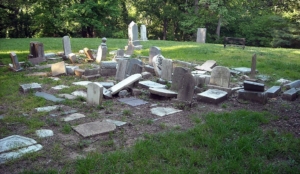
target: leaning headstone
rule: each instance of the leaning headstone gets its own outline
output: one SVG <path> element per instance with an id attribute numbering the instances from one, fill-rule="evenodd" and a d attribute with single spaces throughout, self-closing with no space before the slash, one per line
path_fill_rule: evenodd
<path id="1" fill-rule="evenodd" d="M 59 62 L 51 65 L 51 68 L 52 76 L 56 76 L 64 74 L 66 74 L 66 69 L 65 62 L 63 61 L 61 62 Z"/>
<path id="2" fill-rule="evenodd" d="M 113 95 L 119 92 L 119 91 L 132 84 L 135 82 L 137 82 L 142 77 L 141 74 L 135 74 L 133 75 L 132 75 L 123 80 L 115 85 L 108 90 L 110 90 L 112 95 Z"/>
<path id="3" fill-rule="evenodd" d="M 20 90 L 24 93 L 25 93 L 32 90 L 33 91 L 41 91 L 42 87 L 41 84 L 35 83 L 29 83 L 31 84 L 26 84 L 20 85 Z"/>
<path id="4" fill-rule="evenodd" d="M 129 24 L 128 29 L 128 33 L 129 41 L 134 41 L 138 40 L 138 28 L 137 24 L 133 21 Z"/>
<path id="5" fill-rule="evenodd" d="M 161 54 L 161 52 L 160 48 L 159 48 L 155 46 L 154 46 L 150 48 L 149 51 L 149 65 L 153 66 L 153 57 L 159 54 Z"/>
<path id="6" fill-rule="evenodd" d="M 13 52 L 10 53 L 11 60 L 13 64 L 13 69 L 14 71 L 18 71 L 22 70 L 22 69 L 18 60 L 17 55 Z"/>
<path id="7" fill-rule="evenodd" d="M 148 40 L 147 37 L 147 33 L 146 26 L 145 25 L 141 25 L 140 30 L 141 40 L 143 41 L 147 41 Z"/>
<path id="8" fill-rule="evenodd" d="M 199 70 L 212 71 L 212 69 L 215 65 L 216 67 L 216 61 L 212 60 L 207 60 L 205 63 L 200 66 L 198 66 L 194 67 Z"/>
<path id="9" fill-rule="evenodd" d="M 128 61 L 127 59 L 122 60 L 122 59 L 118 61 L 117 71 L 116 73 L 115 80 L 120 81 L 124 79 L 125 77 L 126 79 L 126 73 Z"/>
<path id="10" fill-rule="evenodd" d="M 173 61 L 170 59 L 163 59 L 162 61 L 162 65 L 161 78 L 165 80 L 170 81 L 172 80 L 173 66 Z"/>
<path id="11" fill-rule="evenodd" d="M 98 83 L 89 83 L 87 89 L 87 103 L 93 105 L 100 105 L 102 103 L 103 97 L 103 86 Z"/>
<path id="12" fill-rule="evenodd" d="M 72 127 L 74 130 L 84 137 L 89 137 L 95 135 L 107 133 L 114 131 L 116 129 L 116 125 L 114 123 L 106 122 L 94 121 L 96 122 L 84 123 L 86 124 L 81 124 L 77 126 Z"/>
<path id="13" fill-rule="evenodd" d="M 71 53 L 72 53 L 71 46 L 71 44 L 69 36 L 64 36 L 63 39 L 63 43 L 64 55 L 67 56 Z"/>
<path id="14" fill-rule="evenodd" d="M 182 79 L 184 75 L 185 74 L 189 72 L 189 70 L 185 68 L 181 67 L 176 67 L 175 66 L 174 71 L 172 78 L 172 81 L 171 90 L 178 91 L 182 82 Z"/>
<path id="15" fill-rule="evenodd" d="M 230 83 L 230 76 L 231 78 L 230 70 L 226 67 L 221 66 L 217 66 L 213 68 L 211 74 L 210 81 L 210 85 L 214 85 L 228 88 Z"/>
<path id="16" fill-rule="evenodd" d="M 206 41 L 206 28 L 198 28 L 197 33 L 197 43 L 205 43 Z"/>
<path id="17" fill-rule="evenodd" d="M 215 89 L 210 89 L 206 91 L 201 93 L 197 94 L 197 100 L 200 101 L 208 103 L 217 104 L 225 100 L 226 100 L 227 96 L 227 92 L 221 90 Z"/>
<path id="18" fill-rule="evenodd" d="M 84 48 L 84 52 L 87 58 L 87 61 L 94 61 L 95 59 L 93 55 L 91 50 L 87 48 Z"/>
<path id="19" fill-rule="evenodd" d="M 190 101 L 188 102 L 192 101 L 193 96 L 194 94 L 195 82 L 194 77 L 189 73 L 187 73 L 183 76 L 180 87 L 178 91 L 177 99 L 181 101 Z"/>
<path id="20" fill-rule="evenodd" d="M 161 55 L 160 54 L 153 57 L 153 65 L 155 72 L 155 73 L 157 77 L 161 77 L 162 67 L 163 58 L 164 60 L 165 58 Z"/>
<path id="21" fill-rule="evenodd" d="M 38 42 L 34 41 L 32 42 L 30 42 L 30 53 L 28 57 L 28 60 L 33 64 L 38 64 L 42 62 L 46 61 L 46 56 L 45 58 L 43 43 Z"/>

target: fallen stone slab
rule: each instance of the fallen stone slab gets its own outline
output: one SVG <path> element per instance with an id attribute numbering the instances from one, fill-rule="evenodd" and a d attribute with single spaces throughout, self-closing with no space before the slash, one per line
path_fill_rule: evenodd
<path id="1" fill-rule="evenodd" d="M 70 110 L 58 113 L 59 114 L 49 114 L 50 116 L 55 117 L 62 115 L 67 115 L 79 112 L 75 109 L 71 109 L 73 110 Z"/>
<path id="2" fill-rule="evenodd" d="M 253 91 L 264 92 L 264 88 L 266 86 L 262 83 L 258 83 L 250 81 L 244 81 L 244 89 L 249 91 Z"/>
<path id="3" fill-rule="evenodd" d="M 20 90 L 24 93 L 25 93 L 32 90 L 33 91 L 41 91 L 42 87 L 41 84 L 35 83 L 29 83 L 31 84 L 26 84 L 20 85 Z"/>
<path id="4" fill-rule="evenodd" d="M 74 85 L 78 85 L 87 87 L 88 84 L 93 82 L 89 81 L 80 81 L 79 82 L 75 82 L 71 83 Z"/>
<path id="5" fill-rule="evenodd" d="M 152 114 L 162 117 L 168 115 L 169 115 L 183 111 L 181 110 L 176 109 L 169 107 L 155 107 L 157 108 L 152 108 L 151 111 Z"/>
<path id="6" fill-rule="evenodd" d="M 112 82 L 95 82 L 101 85 L 105 88 L 110 88 L 115 85 L 114 84 L 113 82 Z"/>
<path id="7" fill-rule="evenodd" d="M 83 91 L 75 91 L 71 93 L 73 96 L 82 97 L 87 98 L 87 93 Z"/>
<path id="8" fill-rule="evenodd" d="M 46 53 L 44 54 L 45 58 L 49 58 L 56 57 L 56 54 L 54 53 Z"/>
<path id="9" fill-rule="evenodd" d="M 162 85 L 162 84 L 147 80 L 148 81 L 141 81 L 138 83 L 140 87 L 147 88 L 147 89 L 152 88 L 157 88 L 166 89 L 166 85 Z"/>
<path id="10" fill-rule="evenodd" d="M 86 117 L 85 116 L 84 114 L 77 113 L 73 113 L 75 114 L 72 114 L 68 116 L 61 119 L 61 120 L 66 122 L 79 119 L 82 118 Z"/>
<path id="11" fill-rule="evenodd" d="M 103 76 L 115 76 L 117 72 L 117 69 L 100 69 L 100 75 Z"/>
<path id="12" fill-rule="evenodd" d="M 281 86 L 274 86 L 265 91 L 265 93 L 266 93 L 268 98 L 274 98 L 278 96 L 281 91 Z"/>
<path id="13" fill-rule="evenodd" d="M 90 76 L 82 75 L 81 77 L 86 80 L 91 80 L 96 79 L 100 77 L 100 74 L 96 74 L 98 75 L 88 75 Z"/>
<path id="14" fill-rule="evenodd" d="M 296 80 L 296 81 L 291 82 L 285 85 L 284 84 L 285 89 L 298 88 L 300 88 L 300 80 Z"/>
<path id="15" fill-rule="evenodd" d="M 56 86 L 51 88 L 55 90 L 60 90 L 65 88 L 69 88 L 69 86 L 61 85 Z"/>
<path id="16" fill-rule="evenodd" d="M 28 146 L 36 144 L 37 142 L 33 139 L 26 137 L 18 135 L 13 135 L 0 139 L 0 153 L 7 151 L 13 150 L 14 149 Z"/>
<path id="17" fill-rule="evenodd" d="M 112 123 L 119 127 L 125 125 L 126 123 L 127 122 L 118 121 L 116 120 L 106 119 L 103 121 Z"/>
<path id="18" fill-rule="evenodd" d="M 144 65 L 144 70 L 147 72 L 152 73 L 150 74 L 155 75 L 155 71 L 153 66 L 148 65 Z M 150 60 L 150 59 L 149 58 L 149 60 Z"/>
<path id="19" fill-rule="evenodd" d="M 217 104 L 226 100 L 227 98 L 227 94 L 229 94 L 225 91 L 220 90 L 216 89 L 210 89 L 206 91 L 201 93 L 197 94 L 197 100 L 203 102 L 215 104 Z"/>
<path id="20" fill-rule="evenodd" d="M 259 103 L 264 104 L 268 103 L 267 102 L 267 96 L 265 92 L 249 91 L 242 89 L 237 91 L 238 93 L 238 99 L 241 99 L 250 101 Z"/>
<path id="21" fill-rule="evenodd" d="M 54 134 L 52 130 L 48 129 L 39 129 L 41 130 L 36 130 L 36 134 L 39 138 L 43 138 L 53 136 Z"/>
<path id="22" fill-rule="evenodd" d="M 211 72 L 213 67 L 216 66 L 216 61 L 212 60 L 207 60 L 205 63 L 200 66 L 196 66 L 195 69 L 200 70 L 202 70 Z"/>
<path id="23" fill-rule="evenodd" d="M 61 97 L 71 100 L 76 99 L 76 96 L 69 94 L 58 94 L 59 97 Z"/>
<path id="24" fill-rule="evenodd" d="M 51 79 L 55 81 L 59 81 L 61 79 L 57 77 L 48 77 Z"/>
<path id="25" fill-rule="evenodd" d="M 195 70 L 196 71 L 192 71 L 191 74 L 196 75 L 205 75 L 203 74 L 207 73 L 207 71 Z"/>
<path id="26" fill-rule="evenodd" d="M 100 64 L 100 68 L 103 69 L 116 69 L 117 65 L 117 62 L 115 61 L 101 61 Z"/>
<path id="27" fill-rule="evenodd" d="M 131 98 L 125 98 L 119 99 L 117 100 L 123 103 L 127 104 L 131 106 L 137 106 L 145 104 L 149 103 L 148 102 L 134 97 L 129 97 Z"/>
<path id="28" fill-rule="evenodd" d="M 243 89 L 243 87 L 239 87 L 235 89 L 231 88 L 222 87 L 213 85 L 207 85 L 207 88 L 210 89 L 216 89 L 227 92 L 227 95 L 230 96 L 231 96 L 232 93 L 237 90 L 242 89 Z"/>
<path id="29" fill-rule="evenodd" d="M 284 100 L 293 101 L 297 98 L 299 94 L 298 93 L 300 92 L 300 88 L 292 88 L 286 91 L 282 94 L 282 99 Z"/>
<path id="30" fill-rule="evenodd" d="M 160 96 L 173 98 L 171 97 L 177 97 L 178 93 L 167 89 L 153 88 L 149 88 L 149 92 L 152 94 L 158 95 Z"/>
<path id="31" fill-rule="evenodd" d="M 114 123 L 106 122 L 94 121 L 96 122 L 92 122 L 78 125 L 79 126 L 73 126 L 72 128 L 77 132 L 84 137 L 88 137 L 101 134 L 108 133 L 114 131 L 116 129 L 116 125 Z"/>
<path id="32" fill-rule="evenodd" d="M 142 75 L 140 74 L 136 74 L 132 75 L 123 80 L 115 85 L 108 90 L 110 90 L 112 95 L 116 94 L 117 93 L 126 87 L 132 84 L 142 78 Z"/>
<path id="33" fill-rule="evenodd" d="M 49 112 L 53 110 L 58 109 L 58 107 L 61 107 L 58 105 L 55 105 L 53 106 L 40 107 L 34 109 L 38 112 Z"/>
<path id="34" fill-rule="evenodd" d="M 251 72 L 251 68 L 243 67 L 236 67 L 238 68 L 234 68 L 232 69 L 243 74 L 250 74 Z M 258 70 L 256 70 L 255 72 L 257 75 L 258 71 Z"/>
<path id="35" fill-rule="evenodd" d="M 35 96 L 44 98 L 44 99 L 55 102 L 61 102 L 65 100 L 65 99 L 54 97 L 56 96 L 43 92 L 37 92 L 36 91 Z"/>
<path id="36" fill-rule="evenodd" d="M 28 74 L 24 75 L 26 76 L 38 76 L 47 77 L 48 75 L 48 73 L 46 72 L 36 72 Z"/>

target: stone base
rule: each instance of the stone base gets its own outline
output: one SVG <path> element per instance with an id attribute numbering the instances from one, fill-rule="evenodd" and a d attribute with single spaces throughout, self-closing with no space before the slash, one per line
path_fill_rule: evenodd
<path id="1" fill-rule="evenodd" d="M 208 89 L 217 89 L 222 91 L 226 91 L 228 95 L 228 97 L 229 95 L 230 97 L 233 92 L 231 88 L 222 87 L 213 85 L 207 85 Z"/>
<path id="2" fill-rule="evenodd" d="M 244 81 L 244 89 L 246 90 L 253 91 L 264 92 L 264 87 L 265 85 L 261 83 L 257 83 L 252 81 L 247 80 L 249 81 Z"/>
<path id="3" fill-rule="evenodd" d="M 202 93 L 197 94 L 197 100 L 200 101 L 208 103 L 217 104 L 227 99 L 227 95 L 228 93 L 224 91 L 216 89 L 210 89 Z"/>
<path id="4" fill-rule="evenodd" d="M 117 71 L 117 69 L 100 69 L 100 75 L 103 76 L 115 76 Z"/>
<path id="5" fill-rule="evenodd" d="M 259 103 L 264 104 L 268 103 L 267 102 L 267 96 L 265 92 L 248 91 L 243 89 L 238 91 L 238 99 L 241 99 L 250 101 Z"/>
<path id="6" fill-rule="evenodd" d="M 300 80 L 296 80 L 296 81 L 291 82 L 283 86 L 287 89 L 296 88 L 300 88 Z"/>

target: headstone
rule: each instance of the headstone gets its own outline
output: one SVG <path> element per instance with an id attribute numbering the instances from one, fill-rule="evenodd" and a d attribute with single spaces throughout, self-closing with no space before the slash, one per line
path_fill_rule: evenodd
<path id="1" fill-rule="evenodd" d="M 162 65 L 162 63 L 165 58 L 161 55 L 160 54 L 153 57 L 153 65 L 155 72 L 155 73 L 157 77 L 161 77 Z"/>
<path id="2" fill-rule="evenodd" d="M 180 110 L 168 107 L 155 107 L 157 108 L 152 108 L 151 111 L 152 114 L 162 117 L 168 115 L 169 115 L 183 111 L 181 110 Z"/>
<path id="3" fill-rule="evenodd" d="M 251 70 L 250 77 L 251 79 L 255 79 L 256 67 L 256 55 L 255 53 L 252 57 L 252 61 Z"/>
<path id="4" fill-rule="evenodd" d="M 272 98 L 274 98 L 278 96 L 281 91 L 281 86 L 274 86 L 272 87 L 265 91 L 265 92 L 267 95 L 267 97 Z"/>
<path id="5" fill-rule="evenodd" d="M 161 78 L 165 80 L 170 81 L 172 80 L 173 66 L 173 61 L 170 59 L 163 59 L 162 61 L 162 65 Z"/>
<path id="6" fill-rule="evenodd" d="M 154 46 L 150 48 L 149 51 L 149 65 L 153 66 L 153 57 L 159 54 L 161 54 L 161 52 L 160 48 L 159 48 L 155 46 Z"/>
<path id="7" fill-rule="evenodd" d="M 264 92 L 264 88 L 266 86 L 262 83 L 258 83 L 250 81 L 244 81 L 244 89 L 246 90 L 253 91 Z"/>
<path id="8" fill-rule="evenodd" d="M 66 67 L 66 71 L 68 75 L 75 75 L 75 70 L 79 68 L 78 66 L 64 66 Z"/>
<path id="9" fill-rule="evenodd" d="M 189 72 L 189 70 L 185 68 L 181 67 L 176 67 L 175 66 L 174 71 L 172 78 L 172 81 L 171 90 L 178 91 L 180 87 L 182 80 L 182 79 L 184 75 L 185 74 Z"/>
<path id="10" fill-rule="evenodd" d="M 61 119 L 61 120 L 66 122 L 76 120 L 82 118 L 86 117 L 84 116 L 86 115 L 78 113 L 74 113 L 70 115 Z"/>
<path id="11" fill-rule="evenodd" d="M 231 78 L 230 70 L 226 67 L 221 66 L 217 66 L 213 68 L 211 74 L 210 81 L 210 85 L 214 85 L 228 88 L 230 83 L 230 76 Z"/>
<path id="12" fill-rule="evenodd" d="M 60 90 L 65 88 L 69 88 L 69 86 L 62 85 L 58 85 L 54 87 L 51 88 L 55 90 Z"/>
<path id="13" fill-rule="evenodd" d="M 102 37 L 102 42 L 100 46 L 99 45 L 97 55 L 96 59 L 96 62 L 99 63 L 104 60 L 106 60 L 107 48 L 106 43 L 107 39 L 104 37 L 103 39 Z"/>
<path id="14" fill-rule="evenodd" d="M 197 33 L 197 43 L 205 43 L 206 41 L 206 28 L 198 28 Z"/>
<path id="15" fill-rule="evenodd" d="M 129 24 L 128 29 L 128 33 L 129 41 L 134 41 L 138 40 L 138 28 L 137 24 L 133 21 Z"/>
<path id="16" fill-rule="evenodd" d="M 150 74 L 155 75 L 155 71 L 153 66 L 148 65 L 144 65 L 144 70 L 147 72 L 152 73 Z"/>
<path id="17" fill-rule="evenodd" d="M 243 67 L 237 67 L 239 68 L 234 68 L 232 69 L 243 74 L 250 74 L 251 72 L 251 68 Z M 259 71 L 255 70 L 257 74 L 257 72 Z"/>
<path id="18" fill-rule="evenodd" d="M 51 58 L 57 57 L 56 56 L 56 54 L 54 53 L 45 53 L 44 55 L 46 59 Z"/>
<path id="19" fill-rule="evenodd" d="M 127 122 L 118 121 L 116 120 L 106 119 L 103 121 L 112 123 L 119 127 L 125 125 L 126 123 Z"/>
<path id="20" fill-rule="evenodd" d="M 46 60 L 45 56 L 44 51 L 43 43 L 38 42 L 34 41 L 32 42 L 30 42 L 30 53 L 28 57 L 28 60 L 33 64 L 38 64 L 42 62 L 46 61 Z"/>
<path id="21" fill-rule="evenodd" d="M 162 84 L 151 81 L 140 81 L 139 83 L 139 87 L 140 86 L 144 88 L 149 88 L 147 89 L 152 88 L 157 88 L 166 89 L 166 85 L 162 85 Z"/>
<path id="22" fill-rule="evenodd" d="M 298 94 L 300 91 L 300 89 L 298 88 L 292 88 L 286 91 L 282 94 L 282 99 L 285 100 L 291 101 L 295 100 L 298 96 Z"/>
<path id="23" fill-rule="evenodd" d="M 41 91 L 42 87 L 41 84 L 35 83 L 29 83 L 31 84 L 26 84 L 20 85 L 20 90 L 24 93 L 25 93 L 31 90 L 34 91 Z"/>
<path id="24" fill-rule="evenodd" d="M 71 53 L 69 54 L 68 55 L 69 60 L 70 58 L 71 63 L 73 63 L 73 64 L 77 62 L 77 59 L 76 54 L 72 53 Z"/>
<path id="25" fill-rule="evenodd" d="M 67 99 L 72 100 L 76 99 L 76 96 L 68 94 L 58 94 L 59 97 L 62 97 Z"/>
<path id="26" fill-rule="evenodd" d="M 153 77 L 151 73 L 149 72 L 142 72 L 141 74 L 143 79 L 149 79 Z"/>
<path id="27" fill-rule="evenodd" d="M 207 60 L 205 63 L 200 66 L 198 66 L 194 67 L 199 70 L 212 71 L 212 69 L 215 65 L 216 67 L 216 61 L 212 60 Z"/>
<path id="28" fill-rule="evenodd" d="M 194 94 L 195 82 L 194 78 L 190 73 L 186 73 L 185 75 L 184 73 L 183 79 L 182 79 L 180 87 L 178 91 L 177 99 L 181 101 L 192 101 L 193 96 Z"/>
<path id="29" fill-rule="evenodd" d="M 287 89 L 296 88 L 300 88 L 300 80 L 296 80 L 296 81 L 291 82 L 283 86 Z"/>
<path id="30" fill-rule="evenodd" d="M 146 27 L 145 25 L 141 25 L 140 30 L 141 40 L 143 41 L 147 41 L 148 40 L 147 36 L 147 32 Z"/>
<path id="31" fill-rule="evenodd" d="M 91 50 L 87 48 L 84 48 L 84 52 L 86 56 L 88 61 L 94 61 L 95 58 L 94 57 Z"/>
<path id="32" fill-rule="evenodd" d="M 84 75 L 86 76 L 97 75 L 100 73 L 100 69 L 99 68 L 96 68 L 92 69 L 85 69 Z"/>
<path id="33" fill-rule="evenodd" d="M 125 98 L 119 99 L 117 100 L 123 103 L 127 104 L 131 106 L 135 106 L 133 107 L 145 104 L 149 103 L 148 102 L 134 97 L 129 97 L 131 98 Z"/>
<path id="34" fill-rule="evenodd" d="M 22 69 L 18 60 L 17 55 L 13 52 L 11 52 L 10 55 L 13 66 L 13 70 L 15 71 L 19 71 L 22 70 Z"/>
<path id="35" fill-rule="evenodd" d="M 152 94 L 158 95 L 160 96 L 173 98 L 171 97 L 177 97 L 177 95 L 178 93 L 167 89 L 155 88 L 149 88 L 149 92 Z"/>
<path id="36" fill-rule="evenodd" d="M 60 62 L 57 63 L 53 64 L 52 64 L 51 68 L 52 76 L 56 76 L 64 74 L 66 74 L 66 67 L 64 61 Z"/>
<path id="37" fill-rule="evenodd" d="M 196 81 L 196 86 L 201 87 L 207 86 L 210 82 L 210 77 L 212 76 L 208 75 L 194 75 L 195 83 Z"/>
<path id="38" fill-rule="evenodd" d="M 78 125 L 79 126 L 74 126 L 73 129 L 77 132 L 84 137 L 88 137 L 100 134 L 108 133 L 114 131 L 116 129 L 116 125 L 112 123 L 106 122 L 94 121 L 96 122 L 92 122 Z"/>
<path id="39" fill-rule="evenodd" d="M 36 144 L 37 142 L 33 139 L 22 136 L 17 135 L 13 135 L 2 139 L 0 139 L 0 153 L 7 151 L 14 150 L 12 149 L 24 147 Z"/>
<path id="40" fill-rule="evenodd" d="M 117 63 L 116 61 L 101 61 L 100 66 L 101 69 L 116 69 Z"/>
<path id="41" fill-rule="evenodd" d="M 75 91 L 71 93 L 73 95 L 79 97 L 87 98 L 87 93 L 83 91 Z"/>
<path id="42" fill-rule="evenodd" d="M 44 99 L 55 102 L 59 102 L 64 101 L 64 99 L 55 97 L 56 96 L 43 92 L 37 92 L 36 91 L 35 96 L 44 98 Z"/>
<path id="43" fill-rule="evenodd" d="M 93 105 L 101 105 L 103 98 L 103 86 L 98 83 L 89 83 L 87 89 L 87 103 Z"/>
<path id="44" fill-rule="evenodd" d="M 265 92 L 248 91 L 243 89 L 237 91 L 238 93 L 238 99 L 248 100 L 254 102 L 260 103 L 262 104 L 266 104 L 267 102 L 267 96 Z"/>
<path id="45" fill-rule="evenodd" d="M 101 85 L 105 88 L 109 88 L 115 85 L 114 84 L 113 82 L 95 82 Z"/>
<path id="46" fill-rule="evenodd" d="M 208 103 L 217 104 L 225 100 L 226 100 L 227 96 L 227 92 L 221 90 L 215 89 L 210 89 L 206 91 L 201 93 L 197 94 L 197 100 L 200 101 Z"/>
<path id="47" fill-rule="evenodd" d="M 123 57 L 129 57 L 133 54 L 134 50 L 134 45 L 131 43 L 128 44 L 125 54 L 128 55 Z"/>
<path id="48" fill-rule="evenodd" d="M 118 49 L 120 50 L 117 50 L 115 58 L 123 58 L 124 57 L 124 53 L 125 53 L 123 49 Z"/>
<path id="49" fill-rule="evenodd" d="M 38 112 L 49 112 L 58 108 L 60 106 L 58 105 L 55 105 L 53 106 L 40 107 L 34 109 Z"/>
<path id="50" fill-rule="evenodd" d="M 116 75 L 115 80 L 120 81 L 124 79 L 125 77 L 126 79 L 126 73 L 128 61 L 129 60 L 125 59 L 123 60 L 119 60 L 118 63 Z"/>
<path id="51" fill-rule="evenodd" d="M 142 68 L 143 62 L 141 60 L 133 58 L 134 59 L 128 59 L 128 61 L 126 71 L 126 77 L 127 77 L 134 74 L 139 73 L 143 72 L 142 71 L 143 66 Z M 136 66 L 134 67 L 135 63 L 136 64 L 140 66 Z"/>
<path id="52" fill-rule="evenodd" d="M 78 85 L 87 87 L 88 84 L 93 82 L 89 81 L 80 81 L 79 82 L 75 82 L 71 83 L 74 85 Z"/>
<path id="53" fill-rule="evenodd" d="M 141 74 L 135 74 L 133 75 L 132 75 L 123 80 L 115 85 L 108 90 L 110 90 L 112 95 L 116 94 L 117 93 L 121 90 L 137 81 L 142 78 Z"/>
<path id="54" fill-rule="evenodd" d="M 53 136 L 54 134 L 52 130 L 46 129 L 39 129 L 41 130 L 36 130 L 36 134 L 39 138 L 43 138 Z"/>
<path id="55" fill-rule="evenodd" d="M 71 53 L 72 53 L 71 46 L 71 44 L 69 36 L 64 36 L 63 39 L 63 43 L 64 55 L 67 56 Z"/>

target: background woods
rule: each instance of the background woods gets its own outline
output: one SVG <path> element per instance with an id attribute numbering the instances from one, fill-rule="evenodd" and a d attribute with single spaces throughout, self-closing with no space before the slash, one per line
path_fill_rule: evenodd
<path id="1" fill-rule="evenodd" d="M 221 0 L 187 0 L 183 1 L 179 0 L 50 0 L 46 1 L 42 0 L 0 0 L 0 38 L 7 38 L 44 37 L 60 37 L 65 35 L 69 35 L 73 37 L 100 37 L 127 38 L 127 26 L 132 20 L 140 24 L 146 24 L 149 39 L 156 39 L 182 41 L 188 41 L 195 40 L 197 28 L 207 28 L 207 42 L 214 43 L 222 43 L 223 37 L 241 37 L 246 38 L 247 45 L 258 46 L 287 47 L 296 48 L 300 48 L 299 17 L 299 1 L 291 0 Z"/>

